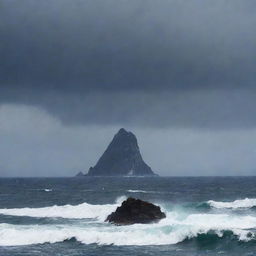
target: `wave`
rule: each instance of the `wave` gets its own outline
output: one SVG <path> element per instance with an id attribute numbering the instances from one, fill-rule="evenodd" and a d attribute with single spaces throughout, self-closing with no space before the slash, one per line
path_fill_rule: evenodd
<path id="1" fill-rule="evenodd" d="M 75 240 L 84 244 L 117 245 L 134 245 L 138 246 L 145 245 L 161 245 L 174 244 L 203 239 L 223 239 L 228 234 L 233 240 L 246 242 L 251 241 L 256 241 L 256 216 L 235 215 L 232 211 L 224 214 L 207 212 L 201 213 L 192 212 L 182 209 L 174 208 L 167 210 L 162 208 L 166 213 L 167 217 L 158 223 L 150 224 L 136 224 L 128 226 L 118 226 L 103 222 L 107 216 L 126 199 L 125 195 L 117 198 L 114 204 L 94 205 L 86 203 L 75 205 L 52 206 L 37 208 L 24 208 L 0 209 L 0 214 L 16 216 L 23 216 L 43 218 L 54 218 L 83 219 L 70 222 L 64 219 L 64 222 L 53 222 L 42 225 L 38 224 L 20 225 L 10 224 L 4 223 L 0 224 L 0 246 L 13 246 L 35 244 L 63 242 L 69 240 Z M 230 208 L 230 203 L 233 208 L 238 208 L 252 206 L 255 199 L 247 199 L 230 202 L 223 202 L 209 201 L 202 206 L 209 205 L 212 207 Z"/>
<path id="2" fill-rule="evenodd" d="M 48 225 L 26 225 L 0 224 L 0 246 L 11 246 L 61 242 L 74 239 L 84 244 L 117 245 L 135 245 L 139 246 L 144 245 L 160 245 L 175 244 L 187 241 L 201 236 L 210 234 L 222 238 L 228 232 L 232 233 L 232 236 L 236 237 L 237 241 L 241 241 L 246 242 L 255 240 L 256 221 L 256 217 L 250 216 L 236 216 L 225 214 L 193 214 L 183 217 L 177 212 L 167 212 L 167 218 L 162 220 L 158 223 L 150 224 L 136 224 L 128 226 L 118 226 L 103 222 L 102 223 L 88 222 L 78 222 L 74 224 L 64 224 L 58 225 L 54 224 Z"/>
<path id="3" fill-rule="evenodd" d="M 0 214 L 6 215 L 17 216 L 24 216 L 42 218 L 58 218 L 79 219 L 88 218 L 93 219 L 97 219 L 101 221 L 104 221 L 108 215 L 116 209 L 126 198 L 127 197 L 123 196 L 117 198 L 115 204 L 95 205 L 84 203 L 76 205 L 69 205 L 69 204 L 61 206 L 56 205 L 47 207 L 35 208 L 18 208 L 4 209 L 0 209 Z"/>
<path id="4" fill-rule="evenodd" d="M 211 207 L 221 209 L 229 208 L 230 209 L 248 208 L 252 208 L 256 206 L 256 199 L 252 198 L 253 199 L 246 198 L 245 199 L 232 201 L 233 202 L 225 202 L 210 200 L 207 202 Z"/>
<path id="5" fill-rule="evenodd" d="M 216 248 L 220 249 L 223 248 L 224 250 L 232 248 L 233 250 L 236 246 L 241 247 L 241 245 L 244 247 L 249 248 L 247 247 L 253 246 L 253 248 L 255 248 L 256 240 L 254 237 L 249 240 L 244 241 L 239 239 L 239 237 L 231 231 L 222 231 L 222 232 L 221 236 L 215 232 L 213 231 L 209 231 L 208 233 L 204 234 L 199 234 L 195 237 L 186 239 L 181 243 L 185 244 L 183 245 L 192 244 L 192 246 L 198 246 L 205 249 L 211 249 Z"/>
<path id="6" fill-rule="evenodd" d="M 132 193 L 142 193 L 157 194 L 170 194 L 170 192 L 166 192 L 156 191 L 151 191 L 139 190 L 135 190 L 129 189 L 131 190 L 127 190 L 127 192 Z"/>
<path id="7" fill-rule="evenodd" d="M 53 189 L 47 188 L 41 188 L 39 189 L 29 189 L 27 190 L 36 191 L 40 191 L 49 192 L 53 191 Z"/>
<path id="8" fill-rule="evenodd" d="M 136 190 L 127 190 L 127 192 L 132 193 L 152 193 L 152 191 Z"/>

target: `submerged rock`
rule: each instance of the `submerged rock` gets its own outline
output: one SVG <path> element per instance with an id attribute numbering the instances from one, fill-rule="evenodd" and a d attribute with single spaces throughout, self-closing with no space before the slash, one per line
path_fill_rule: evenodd
<path id="1" fill-rule="evenodd" d="M 156 175 L 148 165 L 143 161 L 138 145 L 136 137 L 133 133 L 129 132 L 122 128 L 115 136 L 95 166 L 90 168 L 87 175 L 90 176 L 152 176 Z"/>
<path id="2" fill-rule="evenodd" d="M 166 217 L 165 213 L 161 211 L 160 207 L 148 202 L 133 198 L 129 197 L 127 200 L 123 201 L 122 205 L 116 209 L 116 211 L 111 213 L 107 218 L 105 221 L 106 221 L 120 225 L 128 225 L 138 223 L 145 224 L 155 222 L 157 222 L 162 219 Z"/>

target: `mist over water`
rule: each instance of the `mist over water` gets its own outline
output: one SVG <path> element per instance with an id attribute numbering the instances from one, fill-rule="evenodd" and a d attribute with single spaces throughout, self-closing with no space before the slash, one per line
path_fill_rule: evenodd
<path id="1" fill-rule="evenodd" d="M 73 176 L 80 171 L 87 172 L 90 166 L 94 166 L 114 136 L 123 124 L 122 123 L 109 125 L 70 125 L 63 123 L 60 119 L 41 108 L 22 105 L 5 104 L 0 107 L 0 135 L 1 139 L 0 150 L 0 175 L 4 177 L 16 177 L 24 176 L 28 177 L 43 176 Z M 255 153 L 256 135 L 256 129 L 202 129 L 195 127 L 150 127 L 138 126 L 130 124 L 125 126 L 127 130 L 132 132 L 136 135 L 143 159 L 147 162 L 155 173 L 166 176 L 177 176 L 254 175 L 256 163 Z"/>

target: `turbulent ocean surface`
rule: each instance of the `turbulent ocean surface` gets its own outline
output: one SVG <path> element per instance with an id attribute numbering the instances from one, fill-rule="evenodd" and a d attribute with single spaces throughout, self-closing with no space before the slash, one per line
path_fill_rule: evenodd
<path id="1" fill-rule="evenodd" d="M 136 178 L 99 178 L 88 177 L 84 178 L 24 178 L 0 179 L 0 256 L 45 256 L 114 255 L 150 255 L 159 256 L 170 255 L 174 256 L 213 255 L 256 255 L 256 177 L 232 177 L 176 178 L 172 177 Z M 160 206 L 167 213 L 167 218 L 156 224 L 139 224 L 127 226 L 117 226 L 104 222 L 105 218 L 120 205 L 123 200 L 130 196 L 147 200 Z"/>

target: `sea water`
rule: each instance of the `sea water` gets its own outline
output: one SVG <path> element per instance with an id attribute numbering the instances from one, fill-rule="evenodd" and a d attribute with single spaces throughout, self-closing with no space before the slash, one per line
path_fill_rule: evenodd
<path id="1" fill-rule="evenodd" d="M 0 179 L 0 256 L 51 256 L 108 255 L 170 255 L 177 256 L 190 255 L 256 255 L 256 177 L 155 177 L 147 178 L 139 177 L 109 178 L 99 177 L 86 177 L 82 178 L 12 178 Z M 119 206 L 124 200 L 130 196 L 151 202 L 160 206 L 167 216 L 158 223 L 150 224 L 137 224 L 126 226 L 118 226 L 105 222 L 106 217 Z"/>

